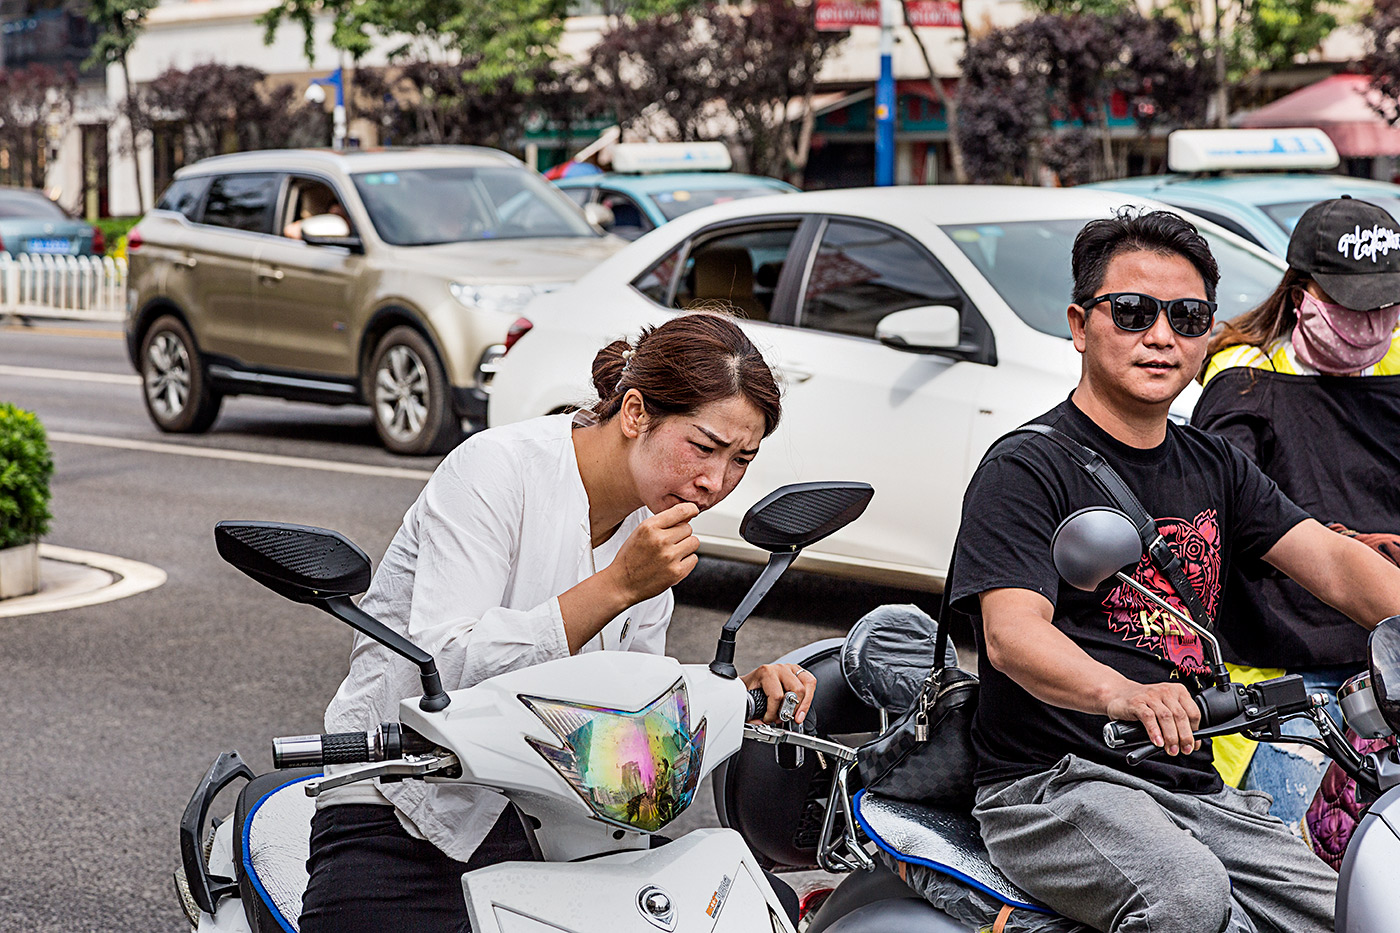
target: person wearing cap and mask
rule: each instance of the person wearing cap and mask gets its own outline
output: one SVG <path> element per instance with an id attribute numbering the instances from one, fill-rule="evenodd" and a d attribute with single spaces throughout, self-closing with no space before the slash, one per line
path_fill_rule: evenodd
<path id="1" fill-rule="evenodd" d="M 1400 225 L 1382 208 L 1348 196 L 1317 203 L 1302 215 L 1289 241 L 1287 270 L 1274 292 L 1256 309 L 1225 324 L 1212 340 L 1192 425 L 1223 436 L 1242 450 L 1296 503 L 1337 532 L 1357 538 L 1400 566 L 1400 365 Z M 1222 616 L 1233 622 L 1222 638 L 1235 680 L 1251 682 L 1291 672 L 1303 675 L 1308 690 L 1333 696 L 1343 682 L 1366 666 L 1366 632 L 1281 573 L 1258 561 L 1233 565 L 1223 596 Z M 1271 812 L 1308 838 L 1319 855 L 1337 868 L 1354 824 L 1355 808 L 1340 771 L 1327 775 L 1328 793 L 1314 798 L 1328 762 L 1321 754 L 1301 745 L 1259 745 L 1235 736 L 1216 741 L 1216 762 L 1226 780 L 1245 790 L 1264 790 L 1275 798 Z M 1293 721 L 1283 731 L 1315 735 L 1312 725 Z"/>

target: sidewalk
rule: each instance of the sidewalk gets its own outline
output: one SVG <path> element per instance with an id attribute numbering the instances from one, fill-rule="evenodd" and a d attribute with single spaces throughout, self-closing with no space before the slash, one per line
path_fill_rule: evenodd
<path id="1" fill-rule="evenodd" d="M 40 591 L 32 595 L 0 600 L 0 618 L 57 611 L 102 603 L 133 595 L 162 585 L 166 579 L 166 573 L 157 567 L 120 557 L 41 543 L 39 548 L 41 581 Z"/>

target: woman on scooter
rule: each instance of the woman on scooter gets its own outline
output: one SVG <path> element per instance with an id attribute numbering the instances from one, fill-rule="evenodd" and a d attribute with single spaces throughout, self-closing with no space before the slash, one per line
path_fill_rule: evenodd
<path id="1" fill-rule="evenodd" d="M 1302 215 L 1289 241 L 1288 269 L 1274 292 L 1260 307 L 1226 324 L 1211 341 L 1202 394 L 1193 416 L 1193 425 L 1224 436 L 1248 454 L 1290 499 L 1337 532 L 1356 537 L 1400 565 L 1400 439 L 1400 225 L 1381 207 L 1345 197 L 1315 204 Z M 1225 646 L 1236 680 L 1258 681 L 1288 672 L 1302 674 L 1309 691 L 1333 695 L 1342 682 L 1365 667 L 1366 632 L 1263 561 L 1235 566 L 1225 589 L 1222 616 L 1233 620 Z M 1244 789 L 1264 790 L 1274 797 L 1271 813 L 1299 831 L 1328 761 L 1320 754 L 1297 745 L 1258 745 L 1234 736 L 1215 742 L 1216 761 L 1226 779 Z M 1312 833 L 1314 848 L 1336 868 L 1350 832 L 1350 818 L 1337 810 L 1322 834 Z M 1289 728 L 1315 734 L 1306 721 L 1296 719 Z"/>
<path id="2" fill-rule="evenodd" d="M 635 343 L 616 340 L 597 353 L 592 370 L 599 401 L 590 411 L 543 417 L 474 434 L 444 459 L 404 518 L 360 607 L 435 655 L 445 689 L 466 688 L 492 676 L 584 651 L 629 650 L 662 653 L 673 604 L 670 587 L 683 580 L 699 561 L 691 520 L 729 495 L 780 418 L 779 388 L 760 352 L 727 315 L 695 311 L 645 329 Z M 518 816 L 501 796 L 482 788 L 404 782 L 348 785 L 317 797 L 300 929 L 305 933 L 384 930 L 463 931 L 469 928 L 460 879 L 463 873 L 496 862 L 533 857 Z M 395 716 L 399 700 L 420 690 L 416 669 L 368 638 L 356 637 L 348 675 L 326 711 L 327 731 L 366 729 Z M 768 693 L 770 720 L 788 690 L 800 695 L 799 720 L 810 703 L 815 678 L 795 665 L 764 665 L 742 680 Z"/>

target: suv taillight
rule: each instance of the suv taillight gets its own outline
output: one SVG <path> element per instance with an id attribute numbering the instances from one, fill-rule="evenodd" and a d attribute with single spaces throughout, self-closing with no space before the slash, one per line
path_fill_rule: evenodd
<path id="1" fill-rule="evenodd" d="M 127 234 L 127 240 L 126 249 L 129 254 L 140 249 L 143 245 L 143 240 L 139 233 L 139 229 L 134 228 Z"/>
<path id="2" fill-rule="evenodd" d="M 105 253 L 106 246 L 104 233 L 98 227 L 93 226 L 92 248 L 94 255 L 101 255 Z"/>
<path id="3" fill-rule="evenodd" d="M 508 353 L 519 339 L 532 329 L 533 324 L 528 318 L 520 317 L 515 320 L 509 328 L 505 337 L 503 354 Z"/>

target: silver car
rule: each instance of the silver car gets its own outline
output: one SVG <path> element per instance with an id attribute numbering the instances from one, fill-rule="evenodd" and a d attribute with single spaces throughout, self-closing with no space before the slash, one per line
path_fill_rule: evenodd
<path id="1" fill-rule="evenodd" d="M 105 246 L 101 232 L 91 225 L 73 218 L 40 191 L 24 188 L 0 187 L 0 251 L 12 254 L 83 255 L 102 255 Z"/>
<path id="2" fill-rule="evenodd" d="M 440 452 L 460 440 L 463 420 L 482 426 L 492 367 L 519 312 L 532 297 L 571 282 L 626 244 L 602 233 L 572 201 L 516 159 L 496 150 L 456 146 L 374 151 L 275 150 L 216 157 L 185 167 L 128 238 L 130 296 L 126 332 L 129 356 L 143 378 L 146 407 L 157 428 L 171 432 L 203 432 L 213 424 L 225 396 L 247 393 L 334 404 L 368 404 L 384 446 L 404 455 Z"/>

